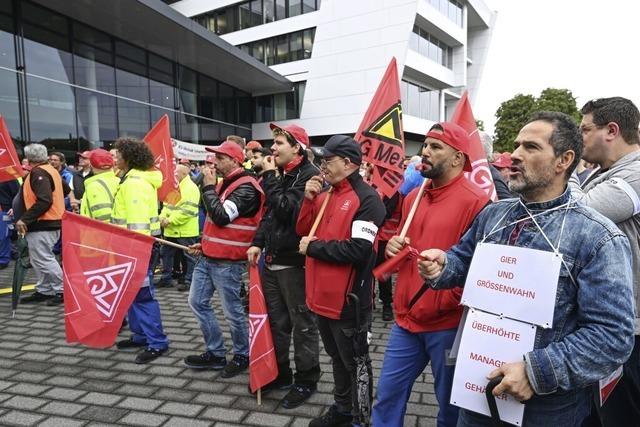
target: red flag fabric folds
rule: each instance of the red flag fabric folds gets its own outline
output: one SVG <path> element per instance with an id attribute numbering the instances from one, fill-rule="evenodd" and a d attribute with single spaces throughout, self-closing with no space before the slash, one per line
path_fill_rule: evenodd
<path id="1" fill-rule="evenodd" d="M 4 119 L 0 114 L 0 182 L 3 182 L 13 180 L 22 177 L 24 173 L 7 126 Z"/>
<path id="2" fill-rule="evenodd" d="M 403 263 L 407 261 L 412 261 L 419 258 L 419 252 L 414 248 L 407 245 L 393 257 L 386 260 L 375 268 L 372 273 L 377 280 L 382 281 L 387 280 L 394 273 L 398 271 Z"/>
<path id="3" fill-rule="evenodd" d="M 354 138 L 361 146 L 364 160 L 374 165 L 371 184 L 387 197 L 391 197 L 398 189 L 403 180 L 404 140 L 400 89 L 395 56 L 389 64 L 386 71 Z"/>
<path id="4" fill-rule="evenodd" d="M 249 368 L 250 386 L 251 392 L 254 393 L 259 389 L 276 379 L 278 375 L 278 367 L 275 353 L 267 310 L 258 269 L 257 266 L 250 266 L 249 273 L 250 286 L 249 295 L 249 326 L 250 350 L 249 354 L 250 364 Z"/>
<path id="5" fill-rule="evenodd" d="M 179 187 L 179 183 L 175 175 L 175 159 L 170 131 L 169 117 L 165 114 L 161 118 L 145 136 L 143 139 L 149 146 L 153 154 L 155 162 L 155 166 L 162 172 L 163 179 L 161 187 L 158 190 L 158 198 L 162 201 L 174 205 L 178 203 L 181 197 Z"/>
<path id="6" fill-rule="evenodd" d="M 146 276 L 154 238 L 65 211 L 62 221 L 62 250 L 64 278 L 65 328 L 67 343 L 79 342 L 90 347 L 105 348 L 113 345 L 120 329 L 124 317 L 137 294 Z"/>
<path id="7" fill-rule="evenodd" d="M 497 193 L 492 179 L 488 161 L 485 154 L 480 138 L 476 123 L 468 97 L 468 93 L 466 90 L 458 103 L 451 119 L 451 122 L 455 123 L 467 131 L 471 139 L 470 155 L 470 159 L 472 167 L 472 172 L 465 174 L 468 179 L 483 189 L 486 193 L 493 201 L 497 201 Z"/>

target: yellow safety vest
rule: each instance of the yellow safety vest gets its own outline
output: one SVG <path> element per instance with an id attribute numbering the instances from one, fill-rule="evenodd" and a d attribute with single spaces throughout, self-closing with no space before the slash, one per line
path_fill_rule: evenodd
<path id="1" fill-rule="evenodd" d="M 114 203 L 111 215 L 111 223 L 143 234 L 155 236 L 161 235 L 160 225 L 158 215 L 158 208 L 157 189 L 162 185 L 162 175 L 160 171 L 143 171 L 131 169 L 122 177 L 114 199 Z"/>
<path id="2" fill-rule="evenodd" d="M 176 205 L 164 204 L 163 209 L 160 215 L 160 219 L 167 218 L 170 224 L 164 228 L 164 235 L 167 237 L 179 238 L 180 237 L 197 237 L 199 234 L 199 224 L 198 220 L 200 193 L 199 189 L 189 176 L 185 176 L 179 184 L 181 199 Z"/>
<path id="3" fill-rule="evenodd" d="M 111 169 L 107 171 L 90 177 L 85 180 L 85 191 L 81 203 L 80 214 L 90 218 L 105 222 L 110 222 L 114 201 L 114 197 L 118 188 L 120 180 Z"/>

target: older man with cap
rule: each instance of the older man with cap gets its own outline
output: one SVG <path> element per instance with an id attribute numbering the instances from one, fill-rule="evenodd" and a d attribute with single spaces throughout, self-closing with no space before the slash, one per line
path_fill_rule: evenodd
<path id="1" fill-rule="evenodd" d="M 217 147 L 207 147 L 207 151 L 215 152 L 215 168 L 203 168 L 203 180 L 202 197 L 207 213 L 201 244 L 192 245 L 193 250 L 202 251 L 203 255 L 195 265 L 189 297 L 189 304 L 198 321 L 204 337 L 206 351 L 198 355 L 187 356 L 184 361 L 187 366 L 196 369 L 206 369 L 223 370 L 221 377 L 230 378 L 244 371 L 249 365 L 249 351 L 248 324 L 243 307 L 240 292 L 246 260 L 246 252 L 249 247 L 260 222 L 264 200 L 263 192 L 254 177 L 243 169 L 244 152 L 238 144 L 227 141 Z M 227 363 L 223 334 L 211 306 L 211 299 L 216 289 L 219 293 L 225 317 L 230 327 L 234 357 Z M 216 171 L 223 177 L 222 181 L 217 184 Z"/>
<path id="2" fill-rule="evenodd" d="M 90 157 L 92 152 L 91 150 L 87 150 L 82 152 L 78 152 L 78 169 L 75 173 L 84 181 L 91 175 L 92 171 L 92 167 L 90 161 Z"/>
<path id="3" fill-rule="evenodd" d="M 306 255 L 305 270 L 307 306 L 318 315 L 318 327 L 326 351 L 332 359 L 334 384 L 334 403 L 327 412 L 311 421 L 309 427 L 351 426 L 359 407 L 370 404 L 370 396 L 359 396 L 356 392 L 356 364 L 354 360 L 354 340 L 366 343 L 366 336 L 371 314 L 372 292 L 372 272 L 376 259 L 374 242 L 385 217 L 385 208 L 377 192 L 365 182 L 359 173 L 362 156 L 359 144 L 350 137 L 341 135 L 334 135 L 325 144 L 322 154 L 321 170 L 325 180 L 332 186 L 331 192 L 322 191 L 323 179 L 319 176 L 310 177 L 305 186 L 305 196 L 297 222 L 296 230 L 302 237 L 299 248 L 300 252 Z M 359 322 L 361 327 L 356 331 L 356 316 L 353 300 L 347 296 L 352 293 L 360 300 Z M 309 236 L 312 225 L 317 217 L 325 200 L 326 206 L 314 236 Z M 371 365 L 365 343 L 362 350 L 372 380 Z M 360 398 L 368 400 L 363 403 Z"/>
<path id="4" fill-rule="evenodd" d="M 407 403 L 415 380 L 430 362 L 434 380 L 435 392 L 440 408 L 437 419 L 439 426 L 456 426 L 458 409 L 449 403 L 454 370 L 453 364 L 448 358 L 462 313 L 460 304 L 461 288 L 438 291 L 423 289 L 424 280 L 420 276 L 415 261 L 402 263 L 398 272 L 394 302 L 396 313 L 396 323 L 393 327 L 388 341 L 377 391 L 377 401 L 373 411 L 374 425 L 393 426 L 402 425 Z M 419 250 L 436 247 L 446 250 L 458 242 L 475 217 L 489 201 L 488 195 L 464 177 L 464 172 L 472 171 L 469 156 L 470 142 L 467 132 L 457 125 L 449 122 L 435 124 L 428 132 L 422 150 L 422 175 L 429 180 L 422 194 L 418 188 L 409 193 L 404 202 L 400 230 L 404 227 L 409 212 L 416 198 L 420 198 L 415 215 L 408 229 L 406 237 L 394 236 L 388 242 L 386 253 L 387 257 L 394 257 L 407 244 Z"/>
<path id="5" fill-rule="evenodd" d="M 249 261 L 255 264 L 264 251 L 265 267 L 262 273 L 262 283 L 280 372 L 276 379 L 262 390 L 290 389 L 281 402 L 282 407 L 289 409 L 299 406 L 314 393 L 321 373 L 319 362 L 319 336 L 315 316 L 306 306 L 304 256 L 298 252 L 300 238 L 296 232 L 295 226 L 307 181 L 317 173 L 317 169 L 308 162 L 305 149 L 310 145 L 306 130 L 296 125 L 281 126 L 271 123 L 274 139 L 271 149 L 273 154 L 262 159 L 262 183 L 266 196 L 267 210 L 248 252 Z M 289 353 L 292 336 L 294 350 L 295 374 L 291 370 Z"/>
<path id="6" fill-rule="evenodd" d="M 113 171 L 114 162 L 111 153 L 102 149 L 97 149 L 90 152 L 89 156 L 89 160 L 92 171 L 92 175 L 87 178 L 85 182 L 85 192 L 82 199 L 80 214 L 101 221 L 110 222 L 114 199 L 120 180 Z"/>

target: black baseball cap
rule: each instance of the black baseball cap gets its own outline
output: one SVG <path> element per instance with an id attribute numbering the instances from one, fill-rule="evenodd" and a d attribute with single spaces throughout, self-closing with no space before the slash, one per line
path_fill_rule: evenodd
<path id="1" fill-rule="evenodd" d="M 335 156 L 343 158 L 348 158 L 353 163 L 359 165 L 362 163 L 362 154 L 360 146 L 353 138 L 343 135 L 335 135 L 329 138 L 329 139 L 321 149 L 320 156 L 324 158 Z"/>

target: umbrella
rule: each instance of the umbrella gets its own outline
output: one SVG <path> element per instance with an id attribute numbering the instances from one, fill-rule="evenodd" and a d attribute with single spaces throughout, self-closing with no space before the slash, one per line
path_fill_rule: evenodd
<path id="1" fill-rule="evenodd" d="M 373 376 L 370 358 L 368 352 L 367 329 L 362 329 L 360 318 L 361 318 L 359 298 L 354 293 L 349 293 L 348 296 L 354 303 L 355 318 L 355 330 L 353 336 L 353 346 L 354 360 L 356 364 L 355 376 L 357 404 L 354 410 L 355 414 L 354 423 L 360 426 L 370 426 L 371 408 L 373 384 L 372 383 Z"/>
<path id="2" fill-rule="evenodd" d="M 19 237 L 16 244 L 17 258 L 15 262 L 15 265 L 12 284 L 12 316 L 15 316 L 16 311 L 20 296 L 25 275 L 25 271 L 30 265 L 27 241 L 24 237 Z"/>

